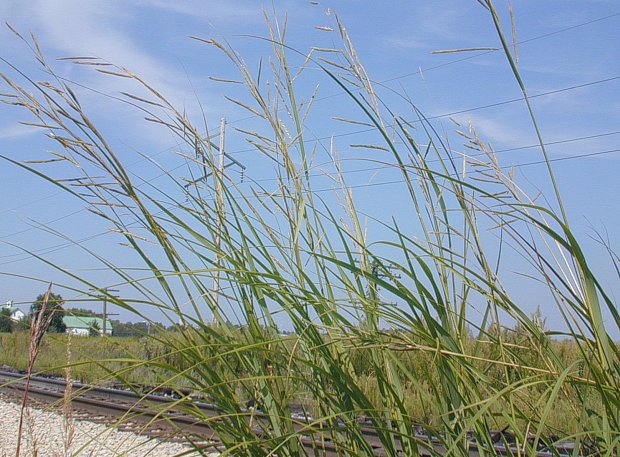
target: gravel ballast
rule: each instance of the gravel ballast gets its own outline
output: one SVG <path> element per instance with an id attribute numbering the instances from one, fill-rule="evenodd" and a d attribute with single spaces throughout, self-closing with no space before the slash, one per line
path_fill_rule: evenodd
<path id="1" fill-rule="evenodd" d="M 73 420 L 66 424 L 63 416 L 51 411 L 32 408 L 28 408 L 24 423 L 23 434 L 20 455 L 25 456 L 52 457 L 66 457 L 70 456 L 81 457 L 170 457 L 192 450 L 188 446 L 178 443 L 162 441 L 126 431 L 120 431 L 108 426 L 84 420 Z M 0 398 L 0 457 L 15 456 L 20 414 L 20 405 Z M 190 456 L 200 456 L 197 452 L 184 454 Z"/>

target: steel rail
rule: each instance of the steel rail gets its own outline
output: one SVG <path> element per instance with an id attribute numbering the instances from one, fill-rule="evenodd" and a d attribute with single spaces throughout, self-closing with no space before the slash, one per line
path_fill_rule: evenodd
<path id="1" fill-rule="evenodd" d="M 202 448 L 221 450 L 223 446 L 213 427 L 214 423 L 224 420 L 226 414 L 216 405 L 186 396 L 177 398 L 151 393 L 142 394 L 134 391 L 95 386 L 77 382 L 71 382 L 71 403 L 96 413 L 106 412 L 119 419 L 119 424 L 126 420 L 139 421 L 143 426 L 142 431 L 148 434 L 148 427 L 170 428 L 169 438 L 179 432 L 181 437 L 192 444 L 199 440 Z M 312 454 L 327 457 L 341 456 L 337 444 L 330 439 L 329 432 L 338 431 L 328 427 L 321 429 L 317 423 L 303 418 L 294 418 L 295 429 L 300 435 L 298 439 L 303 446 L 311 450 Z M 37 376 L 30 376 L 29 395 L 44 400 L 52 399 L 58 404 L 65 399 L 66 380 Z M 498 442 L 491 448 L 480 448 L 473 438 L 468 438 L 467 443 L 471 457 L 477 457 L 482 454 L 504 456 L 523 455 L 523 450 L 505 442 Z M 446 455 L 448 451 L 438 437 L 423 433 L 414 434 L 421 456 Z M 26 374 L 0 370 L 0 388 L 24 391 Z M 579 456 L 575 451 L 573 442 L 567 441 L 550 448 L 541 448 L 537 450 L 536 457 Z M 370 426 L 362 426 L 361 430 L 366 441 L 377 457 L 387 457 L 380 440 L 377 430 Z M 250 429 L 259 436 L 268 431 L 268 416 L 261 412 L 242 409 L 241 411 L 253 420 L 255 425 Z M 193 415 L 183 410 L 188 407 L 197 408 L 201 415 Z M 402 453 L 398 435 L 395 439 L 398 450 Z"/>

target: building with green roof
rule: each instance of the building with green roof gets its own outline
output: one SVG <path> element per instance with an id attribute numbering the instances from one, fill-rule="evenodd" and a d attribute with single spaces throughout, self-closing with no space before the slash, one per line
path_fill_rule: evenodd
<path id="1" fill-rule="evenodd" d="M 66 332 L 77 335 L 87 336 L 91 335 L 91 330 L 95 330 L 99 334 L 103 334 L 103 319 L 98 317 L 90 316 L 63 316 L 63 322 L 66 327 Z M 113 330 L 112 322 L 107 319 L 106 324 L 105 334 L 111 335 Z"/>

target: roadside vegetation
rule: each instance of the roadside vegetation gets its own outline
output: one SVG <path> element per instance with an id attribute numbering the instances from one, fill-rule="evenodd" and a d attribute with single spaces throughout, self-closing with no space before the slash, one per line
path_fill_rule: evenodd
<path id="1" fill-rule="evenodd" d="M 137 187 L 120 157 L 81 106 L 69 84 L 57 76 L 31 40 L 26 39 L 49 78 L 39 83 L 20 73 L 5 73 L 4 101 L 27 109 L 60 150 L 53 158 L 74 166 L 75 176 L 56 176 L 42 165 L 6 160 L 37 173 L 78 198 L 116 229 L 148 272 L 126 269 L 101 256 L 94 257 L 109 267 L 128 291 L 121 297 L 106 293 L 108 283 L 95 288 L 111 302 L 142 316 L 145 305 L 156 308 L 179 322 L 180 332 L 157 332 L 144 339 L 97 338 L 94 353 L 89 339 L 71 339 L 72 353 L 108 370 L 107 379 L 127 382 L 145 378 L 157 384 L 185 386 L 222 408 L 218 420 L 200 416 L 186 396 L 187 411 L 211 423 L 230 455 L 304 456 L 291 405 L 305 404 L 312 419 L 305 433 L 327 433 L 345 456 L 373 456 L 375 451 L 364 441 L 360 416 L 372 421 L 387 455 L 417 455 L 428 445 L 414 433 L 421 426 L 441 440 L 452 455 L 468 456 L 467 439 L 474 432 L 482 455 L 491 455 L 497 430 L 511 430 L 522 455 L 532 455 L 539 443 L 567 437 L 596 455 L 614 455 L 620 448 L 620 350 L 611 337 L 620 327 L 616 305 L 598 281 L 570 225 L 542 140 L 540 146 L 552 189 L 547 201 L 529 196 L 473 127 L 457 127 L 471 155 L 458 157 L 412 102 L 403 114 L 390 110 L 366 73 L 342 24 L 336 23 L 342 46 L 337 50 L 314 49 L 299 68 L 300 53 L 285 46 L 284 23 L 269 18 L 270 63 L 254 70 L 223 42 L 195 39 L 224 53 L 237 71 L 246 93 L 231 102 L 246 109 L 256 122 L 252 130 L 239 127 L 233 130 L 272 162 L 277 191 L 255 182 L 245 193 L 221 171 L 216 149 L 223 146 L 223 134 L 205 138 L 206 125 L 193 120 L 135 74 L 94 58 L 74 57 L 67 60 L 131 83 L 139 95 L 124 91 L 121 99 L 173 134 L 187 149 L 188 167 L 198 176 L 210 176 L 210 187 L 193 185 L 167 171 L 170 187 Z M 399 172 L 400 193 L 408 202 L 399 219 L 373 220 L 353 196 L 337 150 L 325 144 L 335 186 L 329 197 L 315 189 L 312 175 L 315 153 L 306 126 L 312 121 L 311 93 L 298 93 L 298 71 L 317 70 L 358 109 L 358 118 L 343 121 L 373 128 L 372 141 L 351 149 L 374 151 L 374 160 Z M 558 328 L 546 328 L 540 315 L 531 316 L 504 283 L 503 250 L 516 250 L 527 265 L 522 275 L 547 291 L 548 303 L 564 320 Z M 491 0 L 480 1 L 496 31 L 537 130 L 537 124 L 515 61 Z M 37 368 L 42 369 L 63 360 L 65 336 L 49 336 L 43 341 Z M 252 412 L 243 407 L 247 399 L 255 400 L 268 419 L 260 436 L 248 425 Z M 72 276 L 83 295 L 94 296 L 89 278 Z M 9 355 L 23 334 L 1 335 Z M 281 321 L 293 330 L 294 337 L 279 334 Z M 117 361 L 101 359 L 103 345 Z M 618 270 L 617 255 L 610 254 L 610 264 Z M 366 230 L 369 223 L 381 230 Z"/>
<path id="2" fill-rule="evenodd" d="M 39 353 L 34 368 L 35 374 L 40 372 L 65 377 L 65 367 L 70 363 L 72 375 L 75 381 L 95 384 L 118 385 L 118 380 L 110 375 L 110 371 L 128 370 L 124 377 L 127 382 L 144 385 L 156 385 L 160 380 L 146 369 L 127 370 L 136 364 L 131 362 L 124 362 L 120 360 L 128 357 L 132 360 L 138 356 L 146 360 L 163 356 L 167 351 L 164 345 L 147 337 L 83 337 L 60 334 L 48 334 L 42 341 Z M 23 349 L 29 346 L 29 332 L 15 332 L 10 334 L 0 334 L 1 365 L 17 369 L 25 372 L 29 361 L 28 352 Z M 67 347 L 71 350 L 71 360 L 67 361 Z"/>
<path id="3" fill-rule="evenodd" d="M 181 369 L 188 366 L 181 355 L 169 351 L 169 343 L 180 338 L 179 332 L 161 329 L 155 334 L 138 337 L 80 337 L 58 334 L 48 335 L 43 341 L 34 368 L 34 372 L 55 375 L 61 378 L 65 376 L 65 368 L 70 364 L 73 381 L 96 385 L 117 386 L 127 383 L 144 392 L 156 387 L 168 387 L 185 395 L 191 393 L 200 395 L 202 392 L 192 392 L 192 384 L 185 377 L 169 379 L 169 370 L 149 363 L 137 366 L 135 360 L 153 360 Z M 423 381 L 416 386 L 408 382 L 403 385 L 403 402 L 415 423 L 437 423 L 440 419 L 432 404 L 426 404 L 424 400 L 432 395 L 431 385 L 439 379 L 433 363 L 434 355 L 423 352 L 401 352 L 397 356 L 403 370 L 420 374 Z M 381 406 L 381 397 L 373 367 L 369 360 L 373 352 L 364 348 L 349 351 L 352 369 L 356 375 L 361 390 L 377 408 Z M 0 365 L 26 371 L 28 364 L 28 354 L 22 349 L 29 344 L 29 335 L 23 331 L 10 334 L 0 334 Z M 545 425 L 547 435 L 578 433 L 582 425 L 562 412 L 572 408 L 576 393 L 568 391 L 555 400 L 554 413 Z M 248 382 L 247 374 L 242 375 L 243 367 L 238 364 L 234 355 L 228 355 L 220 368 L 236 386 L 237 399 L 242 405 L 256 398 L 252 395 L 254 383 Z M 521 349 L 529 367 L 544 370 L 545 364 L 539 353 L 529 343 L 527 334 L 519 333 L 517 329 L 504 329 L 505 342 Z M 490 345 L 478 351 L 480 360 L 473 362 L 476 368 L 495 378 L 495 382 L 505 382 L 503 371 L 496 369 L 491 361 L 500 354 L 496 347 Z M 564 365 L 579 364 L 580 358 L 577 346 L 569 340 L 558 341 L 550 340 L 545 343 L 552 346 Z M 295 402 L 314 418 L 320 410 L 304 387 L 303 383 L 299 382 L 293 387 Z M 546 395 L 544 389 L 534 386 L 524 390 L 521 408 L 530 410 L 531 415 L 538 414 L 541 395 Z M 603 410 L 599 397 L 595 395 L 587 399 L 588 407 L 595 412 Z M 213 358 L 219 354 L 214 342 L 203 349 L 205 358 Z M 298 343 L 297 336 L 291 334 L 282 337 L 292 351 Z M 516 368 L 509 371 L 513 380 L 527 375 L 527 370 Z M 244 329 L 232 328 L 231 332 L 237 332 L 237 341 L 246 338 Z M 71 349 L 71 360 L 67 361 L 67 348 Z M 499 401 L 498 409 L 510 406 Z M 467 345 L 472 347 L 477 342 L 472 339 Z M 257 351 L 255 356 L 259 358 L 261 351 Z M 205 396 L 205 400 L 212 401 L 211 397 Z M 190 329 L 184 332 L 199 332 Z"/>

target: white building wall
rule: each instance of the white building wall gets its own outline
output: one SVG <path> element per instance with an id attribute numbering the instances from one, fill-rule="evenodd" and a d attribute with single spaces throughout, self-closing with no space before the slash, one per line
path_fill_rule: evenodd
<path id="1" fill-rule="evenodd" d="M 11 318 L 12 320 L 17 321 L 22 320 L 25 316 L 25 312 L 24 314 L 21 310 L 17 309 L 12 313 Z"/>

